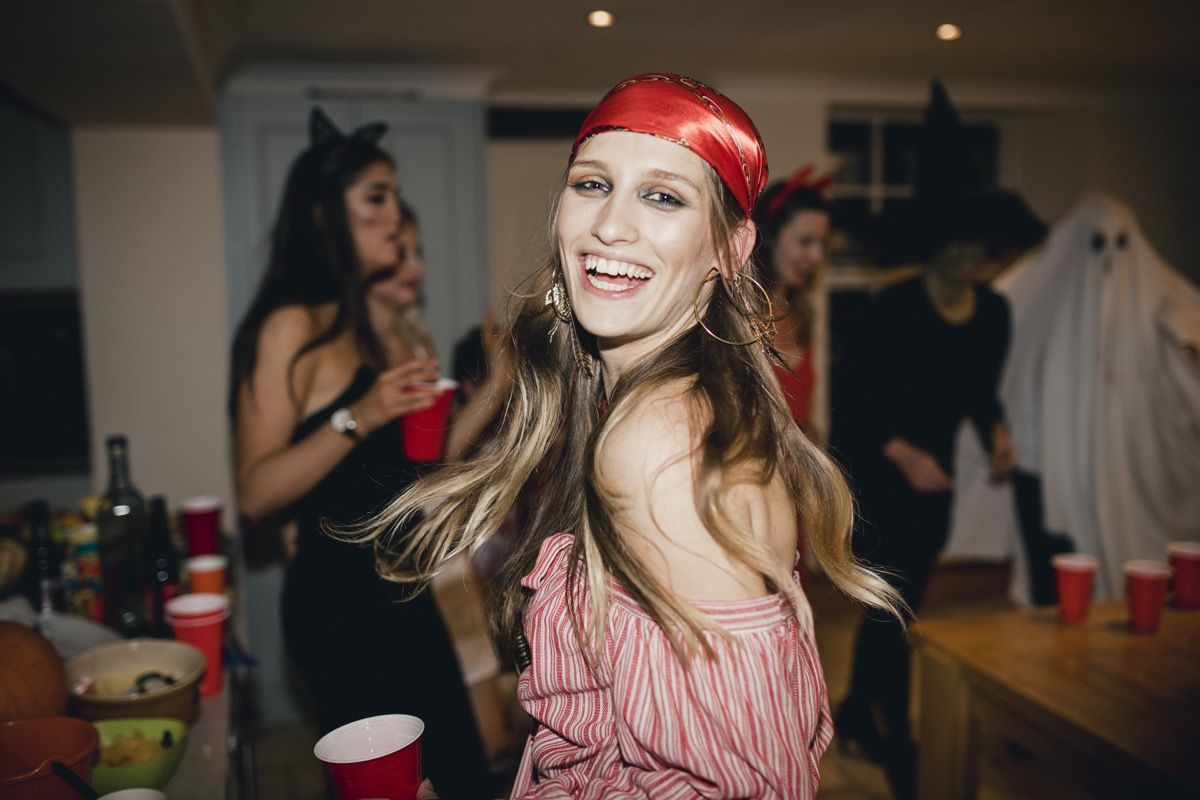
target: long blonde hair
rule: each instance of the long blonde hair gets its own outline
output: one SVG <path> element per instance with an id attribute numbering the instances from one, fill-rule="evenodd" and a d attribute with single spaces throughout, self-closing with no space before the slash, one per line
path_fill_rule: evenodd
<path id="1" fill-rule="evenodd" d="M 763 347 L 724 345 L 696 325 L 622 375 L 608 397 L 607 413 L 600 413 L 605 391 L 595 362 L 595 341 L 574 322 L 564 325 L 542 299 L 562 269 L 554 228 L 558 199 L 551 213 L 551 258 L 526 281 L 525 300 L 515 312 L 512 331 L 515 379 L 495 436 L 470 461 L 446 466 L 413 484 L 359 531 L 358 540 L 374 542 L 378 572 L 388 580 L 425 584 L 454 556 L 474 549 L 495 532 L 521 495 L 530 517 L 489 593 L 489 619 L 498 652 L 508 657 L 518 637 L 527 596 L 519 580 L 532 569 L 544 539 L 560 531 L 574 531 L 567 599 L 578 612 L 579 580 L 588 587 L 592 602 L 580 634 L 593 647 L 602 641 L 610 578 L 619 582 L 662 628 L 682 658 L 699 650 L 712 652 L 705 632 L 721 632 L 707 617 L 672 592 L 623 543 L 612 521 L 610 495 L 598 479 L 597 459 L 606 437 L 633 407 L 660 387 L 684 380 L 708 419 L 699 434 L 695 503 L 708 531 L 733 559 L 752 568 L 797 608 L 805 603 L 788 565 L 780 563 L 729 514 L 727 501 L 735 474 L 763 485 L 780 473 L 795 502 L 808 541 L 827 575 L 843 592 L 863 603 L 895 611 L 900 601 L 888 583 L 856 562 L 848 545 L 855 506 L 841 470 L 794 425 Z M 716 280 L 703 322 L 714 335 L 733 341 L 749 340 L 770 313 L 743 280 L 729 279 L 753 264 L 733 265 L 731 234 L 745 216 L 710 168 L 710 226 L 723 280 Z"/>

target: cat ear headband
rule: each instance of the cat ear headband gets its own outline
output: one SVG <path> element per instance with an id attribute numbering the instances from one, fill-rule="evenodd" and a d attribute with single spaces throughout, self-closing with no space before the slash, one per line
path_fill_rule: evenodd
<path id="1" fill-rule="evenodd" d="M 368 123 L 356 128 L 347 136 L 319 107 L 313 107 L 310 113 L 308 128 L 309 132 L 310 146 L 318 146 L 332 142 L 353 139 L 362 139 L 373 143 L 378 142 L 387 131 L 387 124 L 379 121 Z"/>

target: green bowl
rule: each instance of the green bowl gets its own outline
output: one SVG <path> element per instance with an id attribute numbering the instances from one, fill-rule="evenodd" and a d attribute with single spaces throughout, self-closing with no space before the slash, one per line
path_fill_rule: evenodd
<path id="1" fill-rule="evenodd" d="M 116 767 L 106 767 L 99 760 L 93 769 L 91 782 L 95 790 L 101 795 L 129 788 L 147 788 L 160 789 L 167 783 L 181 759 L 186 742 L 186 725 L 179 720 L 163 718 L 132 718 L 100 720 L 93 723 L 99 734 L 101 749 L 108 747 L 121 733 L 128 738 L 132 737 L 134 730 L 140 730 L 146 738 L 161 742 L 164 731 L 170 731 L 174 744 L 160 757 L 148 763 L 134 766 Z"/>

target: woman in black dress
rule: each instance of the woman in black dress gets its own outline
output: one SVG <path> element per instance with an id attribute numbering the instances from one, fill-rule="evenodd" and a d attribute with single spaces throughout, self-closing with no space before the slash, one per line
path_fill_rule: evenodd
<path id="1" fill-rule="evenodd" d="M 268 269 L 254 301 L 236 334 L 232 358 L 231 406 L 236 442 L 239 511 L 251 521 L 278 514 L 294 517 L 298 528 L 296 557 L 288 566 L 282 606 L 283 633 L 288 653 L 307 683 L 320 733 L 360 718 L 389 713 L 411 713 L 425 720 L 424 766 L 446 797 L 466 798 L 486 796 L 486 772 L 479 739 L 456 657 L 442 620 L 428 592 L 402 603 L 402 593 L 376 575 L 371 550 L 329 538 L 322 526 L 360 521 L 418 477 L 419 466 L 404 458 L 400 417 L 430 406 L 433 395 L 413 385 L 439 376 L 427 338 L 411 335 L 423 268 L 414 220 L 404 223 L 392 159 L 376 143 L 385 127 L 377 123 L 344 135 L 316 109 L 310 121 L 311 145 L 292 163 L 275 227 Z"/>

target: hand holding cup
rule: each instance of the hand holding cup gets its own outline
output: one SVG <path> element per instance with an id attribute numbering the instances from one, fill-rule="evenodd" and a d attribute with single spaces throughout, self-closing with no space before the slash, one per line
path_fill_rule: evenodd
<path id="1" fill-rule="evenodd" d="M 430 359 L 412 359 L 381 373 L 365 396 L 354 405 L 353 412 L 364 436 L 397 418 L 427 409 L 436 402 L 438 393 L 425 388 L 429 383 L 438 381 L 437 362 Z"/>

